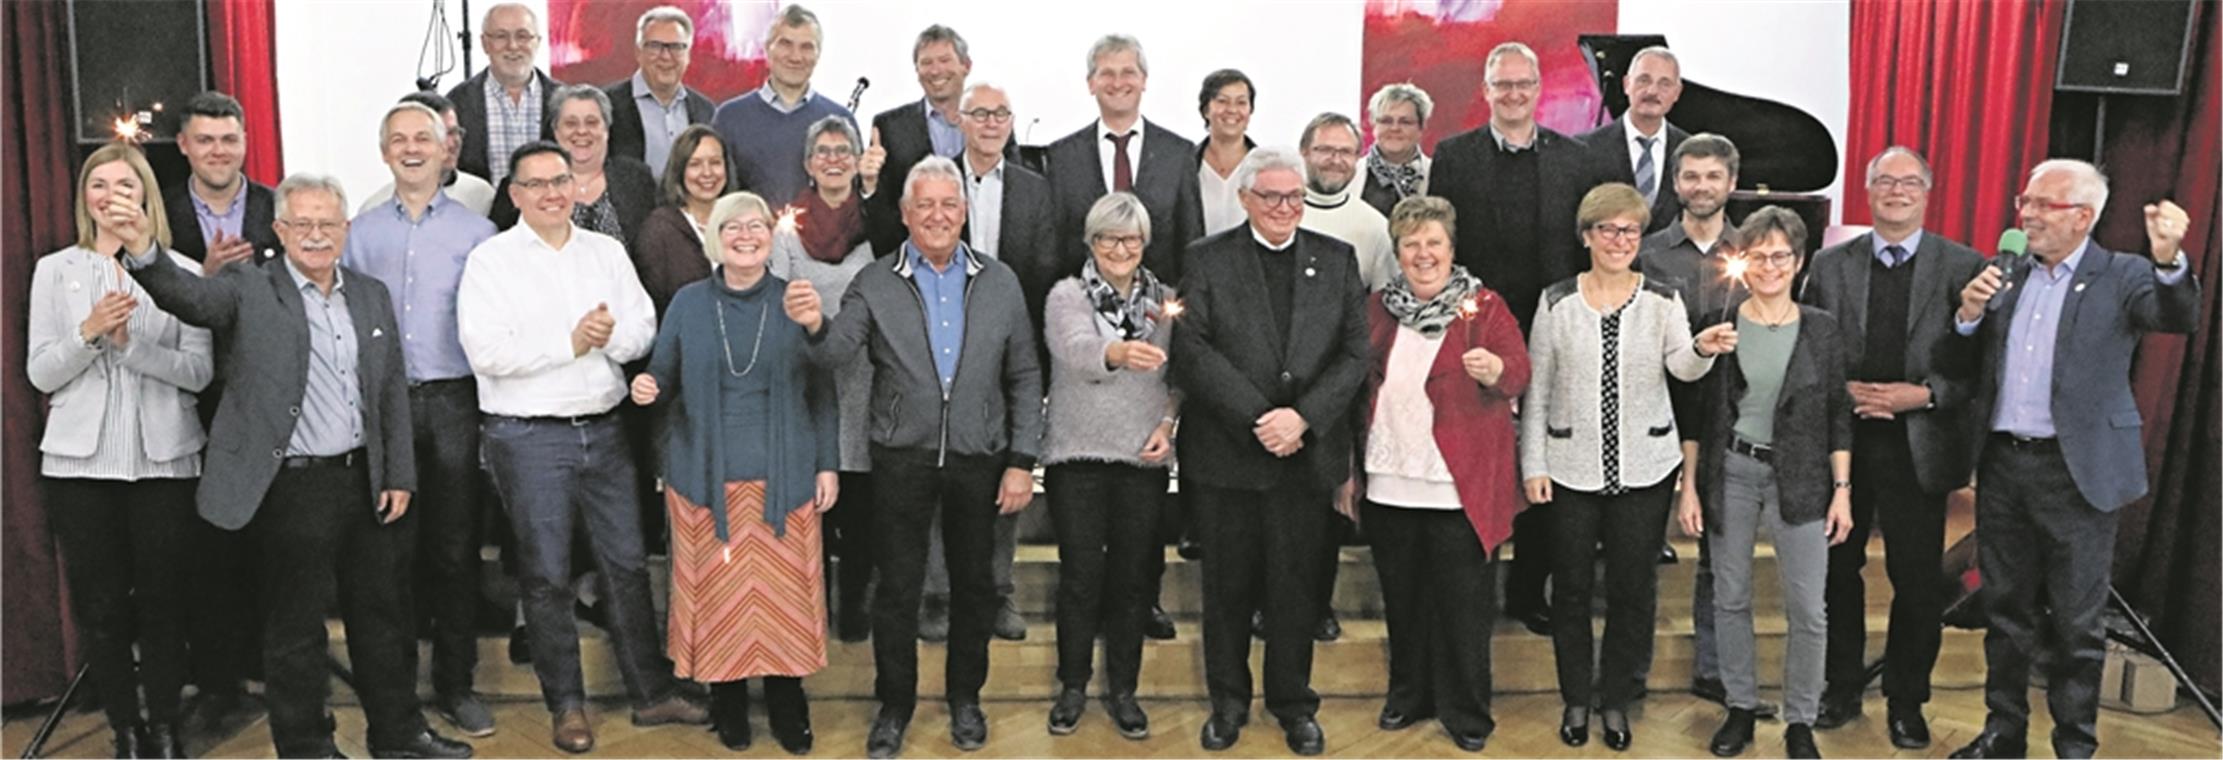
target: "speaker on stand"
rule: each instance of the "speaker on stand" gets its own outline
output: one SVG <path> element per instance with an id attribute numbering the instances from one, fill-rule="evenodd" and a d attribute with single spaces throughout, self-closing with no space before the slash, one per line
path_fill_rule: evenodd
<path id="1" fill-rule="evenodd" d="M 2056 91 L 2096 93 L 2092 161 L 2098 165 L 2103 158 L 2108 100 L 2113 95 L 2179 95 L 2183 91 L 2194 35 L 2196 0 L 2070 0 L 2066 8 L 2056 79 Z"/>

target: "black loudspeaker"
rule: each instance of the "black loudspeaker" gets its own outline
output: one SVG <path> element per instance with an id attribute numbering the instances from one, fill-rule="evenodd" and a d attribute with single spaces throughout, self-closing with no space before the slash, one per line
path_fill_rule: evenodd
<path id="1" fill-rule="evenodd" d="M 127 125 L 139 132 L 141 141 L 174 141 L 181 120 L 174 115 L 191 97 L 207 89 L 208 69 L 205 14 L 202 0 L 69 0 L 69 34 L 74 112 L 77 116 L 72 137 L 81 144 L 106 142 L 117 138 Z"/>
<path id="2" fill-rule="evenodd" d="M 2196 15 L 2195 0 L 2071 0 L 2067 6 L 2058 64 L 2056 88 L 2060 90 L 2126 94 L 2177 95 L 2183 90 Z"/>

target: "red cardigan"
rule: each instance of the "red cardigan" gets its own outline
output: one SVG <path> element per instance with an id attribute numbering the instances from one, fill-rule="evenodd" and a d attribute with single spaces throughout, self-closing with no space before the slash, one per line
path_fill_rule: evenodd
<path id="1" fill-rule="evenodd" d="M 1516 434 L 1512 419 L 1513 405 L 1530 381 L 1530 363 L 1520 329 L 1501 296 L 1486 288 L 1478 292 L 1479 310 L 1474 317 L 1457 319 L 1449 326 L 1425 382 L 1425 391 L 1434 409 L 1434 438 L 1452 476 L 1465 513 L 1487 553 L 1511 536 L 1513 517 L 1526 506 L 1517 474 Z M 1376 294 L 1369 296 L 1368 327 L 1372 355 L 1364 405 L 1360 411 L 1357 477 L 1364 478 L 1364 447 L 1399 326 Z M 1461 357 L 1473 347 L 1482 347 L 1501 357 L 1505 367 L 1495 388 L 1484 388 L 1466 374 Z"/>

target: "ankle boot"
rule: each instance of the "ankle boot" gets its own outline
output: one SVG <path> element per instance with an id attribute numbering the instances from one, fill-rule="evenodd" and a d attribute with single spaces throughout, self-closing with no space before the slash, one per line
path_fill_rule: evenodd
<path id="1" fill-rule="evenodd" d="M 723 747 L 739 752 L 748 749 L 752 742 L 752 733 L 749 721 L 749 699 L 747 683 L 744 679 L 711 684 L 711 708 L 712 725 Z"/>
<path id="2" fill-rule="evenodd" d="M 767 677 L 765 683 L 768 718 L 776 740 L 784 750 L 791 754 L 800 755 L 811 753 L 814 742 L 807 700 L 799 678 Z"/>

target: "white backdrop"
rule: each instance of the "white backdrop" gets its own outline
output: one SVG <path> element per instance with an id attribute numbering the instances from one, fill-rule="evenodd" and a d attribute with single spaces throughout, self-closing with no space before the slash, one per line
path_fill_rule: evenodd
<path id="1" fill-rule="evenodd" d="M 1259 97 L 1251 134 L 1262 142 L 1293 143 L 1302 124 L 1322 110 L 1358 116 L 1363 4 L 1357 0 L 1266 2 L 1262 0 L 1135 0 L 1123 3 L 1048 3 L 1007 0 L 943 3 L 838 0 L 808 4 L 821 18 L 827 36 L 815 83 L 830 97 L 845 100 L 859 75 L 871 79 L 860 118 L 920 96 L 908 55 L 917 31 L 932 22 L 950 25 L 968 38 L 976 80 L 994 80 L 1012 93 L 1022 142 L 1045 143 L 1081 127 L 1095 114 L 1085 83 L 1086 49 L 1097 36 L 1118 30 L 1142 40 L 1152 68 L 1143 112 L 1162 125 L 1194 138 L 1203 132 L 1195 110 L 1195 91 L 1204 74 L 1221 67 L 1239 67 L 1258 83 Z M 333 173 L 356 199 L 390 179 L 375 150 L 377 119 L 394 100 L 414 87 L 421 44 L 434 3 L 445 3 L 452 26 L 462 25 L 459 0 L 290 0 L 277 6 L 275 24 L 285 162 L 289 170 Z M 1848 101 L 1849 0 L 1759 3 L 1746 0 L 1622 0 L 1618 31 L 1665 34 L 1684 63 L 1684 76 L 1718 88 L 1782 101 L 1814 113 L 1842 140 Z M 442 91 L 466 78 L 460 70 L 441 78 Z M 473 2 L 475 14 L 493 4 Z"/>

